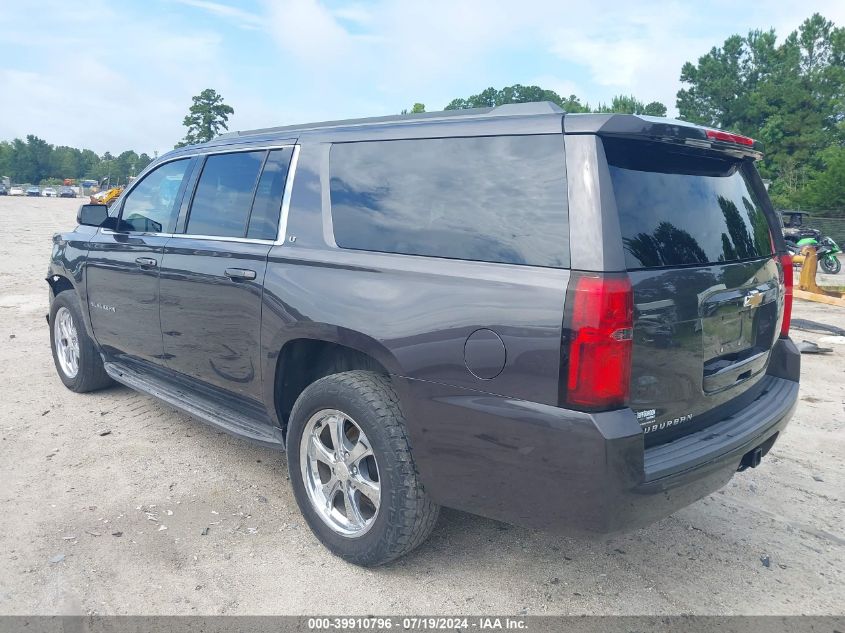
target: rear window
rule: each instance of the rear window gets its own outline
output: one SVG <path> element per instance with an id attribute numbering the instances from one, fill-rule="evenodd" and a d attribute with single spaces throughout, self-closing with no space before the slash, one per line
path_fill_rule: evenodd
<path id="1" fill-rule="evenodd" d="M 738 261 L 767 257 L 773 254 L 769 225 L 753 184 L 757 176 L 754 166 L 749 162 L 678 150 L 662 144 L 605 138 L 604 143 L 617 205 L 628 269 L 697 265 Z"/>
<path id="2" fill-rule="evenodd" d="M 563 140 L 561 135 L 539 135 L 360 142 L 333 145 L 330 156 L 331 209 L 335 241 L 341 248 L 550 267 L 568 267 L 568 227 Z"/>

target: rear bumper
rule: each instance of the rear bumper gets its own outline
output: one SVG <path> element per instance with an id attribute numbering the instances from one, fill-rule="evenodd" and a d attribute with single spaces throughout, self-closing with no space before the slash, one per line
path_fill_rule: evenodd
<path id="1" fill-rule="evenodd" d="M 434 500 L 445 505 L 524 526 L 598 532 L 614 532 L 647 525 L 723 487 L 736 472 L 744 455 L 757 448 L 767 453 L 792 416 L 798 399 L 799 352 L 789 339 L 783 339 L 773 349 L 763 391 L 750 405 L 723 421 L 670 443 L 644 449 L 643 432 L 631 409 L 592 414 L 477 393 L 419 381 L 405 381 L 411 439 L 422 482 Z"/>

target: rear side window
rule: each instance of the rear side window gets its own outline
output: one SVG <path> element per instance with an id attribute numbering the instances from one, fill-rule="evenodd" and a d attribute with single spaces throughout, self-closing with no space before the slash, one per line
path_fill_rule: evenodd
<path id="1" fill-rule="evenodd" d="M 190 210 L 186 232 L 190 234 L 227 237 L 243 237 L 246 233 L 247 223 L 259 173 L 266 151 L 213 155 L 207 158 L 201 174 Z"/>
<path id="2" fill-rule="evenodd" d="M 331 212 L 336 243 L 343 248 L 471 260 L 554 267 L 568 267 L 568 227 L 563 140 L 561 135 L 540 135 L 406 140 L 334 144 L 330 156 Z"/>
<path id="3" fill-rule="evenodd" d="M 282 202 L 287 174 L 292 154 L 292 148 L 284 148 L 270 152 L 259 181 L 249 221 L 248 238 L 273 240 L 277 239 Z"/>
<path id="4" fill-rule="evenodd" d="M 739 261 L 771 256 L 773 252 L 769 224 L 754 186 L 757 176 L 753 163 L 674 149 L 664 144 L 612 139 L 603 139 L 619 215 L 628 269 L 696 265 Z"/>

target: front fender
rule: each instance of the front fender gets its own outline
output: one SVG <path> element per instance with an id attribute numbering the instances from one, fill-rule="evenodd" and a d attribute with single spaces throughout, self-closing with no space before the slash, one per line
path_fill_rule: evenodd
<path id="1" fill-rule="evenodd" d="M 85 282 L 85 264 L 88 254 L 90 237 L 96 233 L 97 229 L 93 227 L 78 226 L 74 231 L 54 234 L 52 242 L 52 250 L 46 280 L 50 289 L 50 300 L 59 291 L 72 291 L 76 293 L 80 301 L 82 315 L 86 331 L 93 339 L 93 334 L 88 307 L 87 290 Z"/>

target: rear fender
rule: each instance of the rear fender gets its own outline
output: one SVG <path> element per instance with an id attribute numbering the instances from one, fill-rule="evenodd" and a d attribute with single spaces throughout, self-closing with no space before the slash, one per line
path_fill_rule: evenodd
<path id="1" fill-rule="evenodd" d="M 306 339 L 338 344 L 366 355 L 378 362 L 391 375 L 402 375 L 402 370 L 396 358 L 383 344 L 369 336 L 357 331 L 326 323 L 301 321 L 288 325 L 283 329 L 273 333 L 262 332 L 262 359 L 263 399 L 269 413 L 276 424 L 280 424 L 275 405 L 275 373 L 281 351 L 288 342 L 299 339 Z"/>

